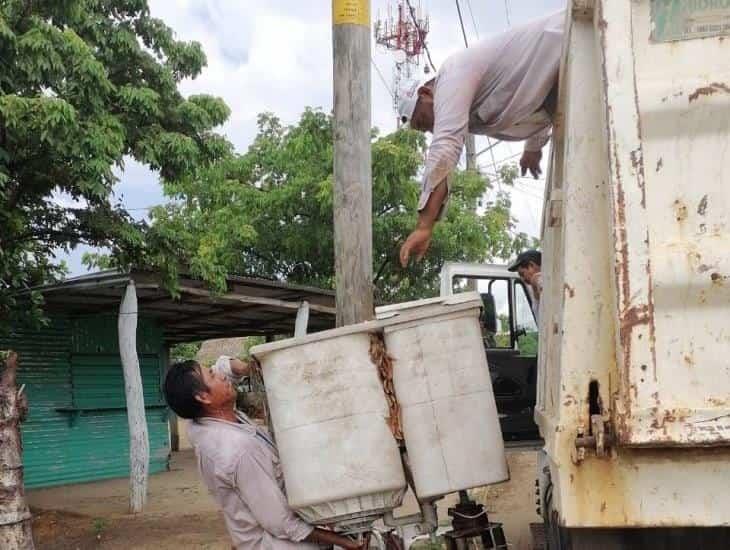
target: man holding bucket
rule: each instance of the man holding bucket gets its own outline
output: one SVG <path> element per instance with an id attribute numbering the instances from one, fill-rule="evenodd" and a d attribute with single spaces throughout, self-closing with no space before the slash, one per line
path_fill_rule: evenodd
<path id="1" fill-rule="evenodd" d="M 249 365 L 237 359 L 221 357 L 211 369 L 203 368 L 195 361 L 184 361 L 171 366 L 164 383 L 164 392 L 167 403 L 178 416 L 191 420 L 188 429 L 188 435 L 195 449 L 200 474 L 212 497 L 221 508 L 235 550 L 316 550 L 322 545 L 335 545 L 347 550 L 361 550 L 367 546 L 367 539 L 362 543 L 327 530 L 314 527 L 303 521 L 288 506 L 277 449 L 268 433 L 235 408 L 236 392 L 234 385 L 249 374 Z"/>

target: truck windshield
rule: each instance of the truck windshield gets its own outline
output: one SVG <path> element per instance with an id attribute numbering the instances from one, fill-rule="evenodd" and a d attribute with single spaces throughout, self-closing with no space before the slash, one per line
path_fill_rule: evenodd
<path id="1" fill-rule="evenodd" d="M 453 293 L 476 291 L 480 293 L 483 302 L 482 327 L 483 336 L 486 348 L 512 348 L 510 312 L 509 280 L 503 279 L 497 279 L 470 277 L 454 277 L 453 282 Z"/>

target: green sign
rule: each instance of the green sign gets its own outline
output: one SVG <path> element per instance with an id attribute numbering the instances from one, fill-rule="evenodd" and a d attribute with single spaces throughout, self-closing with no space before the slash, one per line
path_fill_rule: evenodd
<path id="1" fill-rule="evenodd" d="M 653 41 L 662 42 L 683 40 L 723 35 L 730 35 L 730 0 L 651 0 L 652 37 Z"/>

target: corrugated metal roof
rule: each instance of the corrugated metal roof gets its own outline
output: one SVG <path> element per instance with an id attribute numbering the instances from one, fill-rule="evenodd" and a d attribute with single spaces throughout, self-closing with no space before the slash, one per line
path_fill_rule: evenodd
<path id="1" fill-rule="evenodd" d="M 210 292 L 202 281 L 184 276 L 179 277 L 179 296 L 172 297 L 155 273 L 139 271 L 125 273 L 115 270 L 107 270 L 69 279 L 58 284 L 35 288 L 43 293 L 48 312 L 80 314 L 106 311 L 116 315 L 126 284 L 133 279 L 137 288 L 140 314 L 155 318 L 162 328 L 164 341 L 171 343 L 239 336 L 293 334 L 298 305 L 305 300 L 310 303 L 309 331 L 314 332 L 335 327 L 335 295 L 331 291 L 261 279 L 241 277 L 228 277 L 227 292 L 218 294 Z"/>

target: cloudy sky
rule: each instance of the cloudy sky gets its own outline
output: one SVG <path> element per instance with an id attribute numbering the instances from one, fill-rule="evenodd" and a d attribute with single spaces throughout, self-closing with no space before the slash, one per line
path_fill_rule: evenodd
<path id="1" fill-rule="evenodd" d="M 240 152 L 245 152 L 255 135 L 257 114 L 264 111 L 272 111 L 286 123 L 294 123 L 306 106 L 319 107 L 329 112 L 332 107 L 331 1 L 321 0 L 149 0 L 151 11 L 174 29 L 180 39 L 200 41 L 208 59 L 207 66 L 196 80 L 182 82 L 182 94 L 207 93 L 222 97 L 231 109 L 231 117 L 221 130 Z M 468 41 L 472 42 L 561 8 L 566 0 L 460 0 Z M 437 67 L 447 56 L 464 47 L 455 2 L 448 0 L 421 0 L 421 5 L 430 17 L 430 31 L 427 41 L 434 63 Z M 128 162 L 115 192 L 136 217 L 144 217 L 148 207 L 166 201 L 156 176 L 139 164 Z M 373 43 L 372 60 L 384 78 L 372 67 L 372 123 L 384 133 L 394 130 L 396 125 L 390 93 L 394 64 L 392 54 Z M 539 231 L 543 182 L 529 179 L 520 179 L 513 194 L 514 210 L 520 229 L 536 236 Z M 495 157 L 486 154 L 478 159 L 486 172 L 492 171 L 493 159 L 497 164 L 521 151 L 521 144 L 504 144 L 495 149 Z M 78 248 L 66 258 L 73 275 L 86 271 L 79 261 L 84 249 Z M 389 3 L 395 5 L 397 0 L 371 0 L 371 18 L 386 14 Z M 486 141 L 478 137 L 477 151 L 486 146 Z M 410 0 L 415 7 L 419 0 Z"/>

